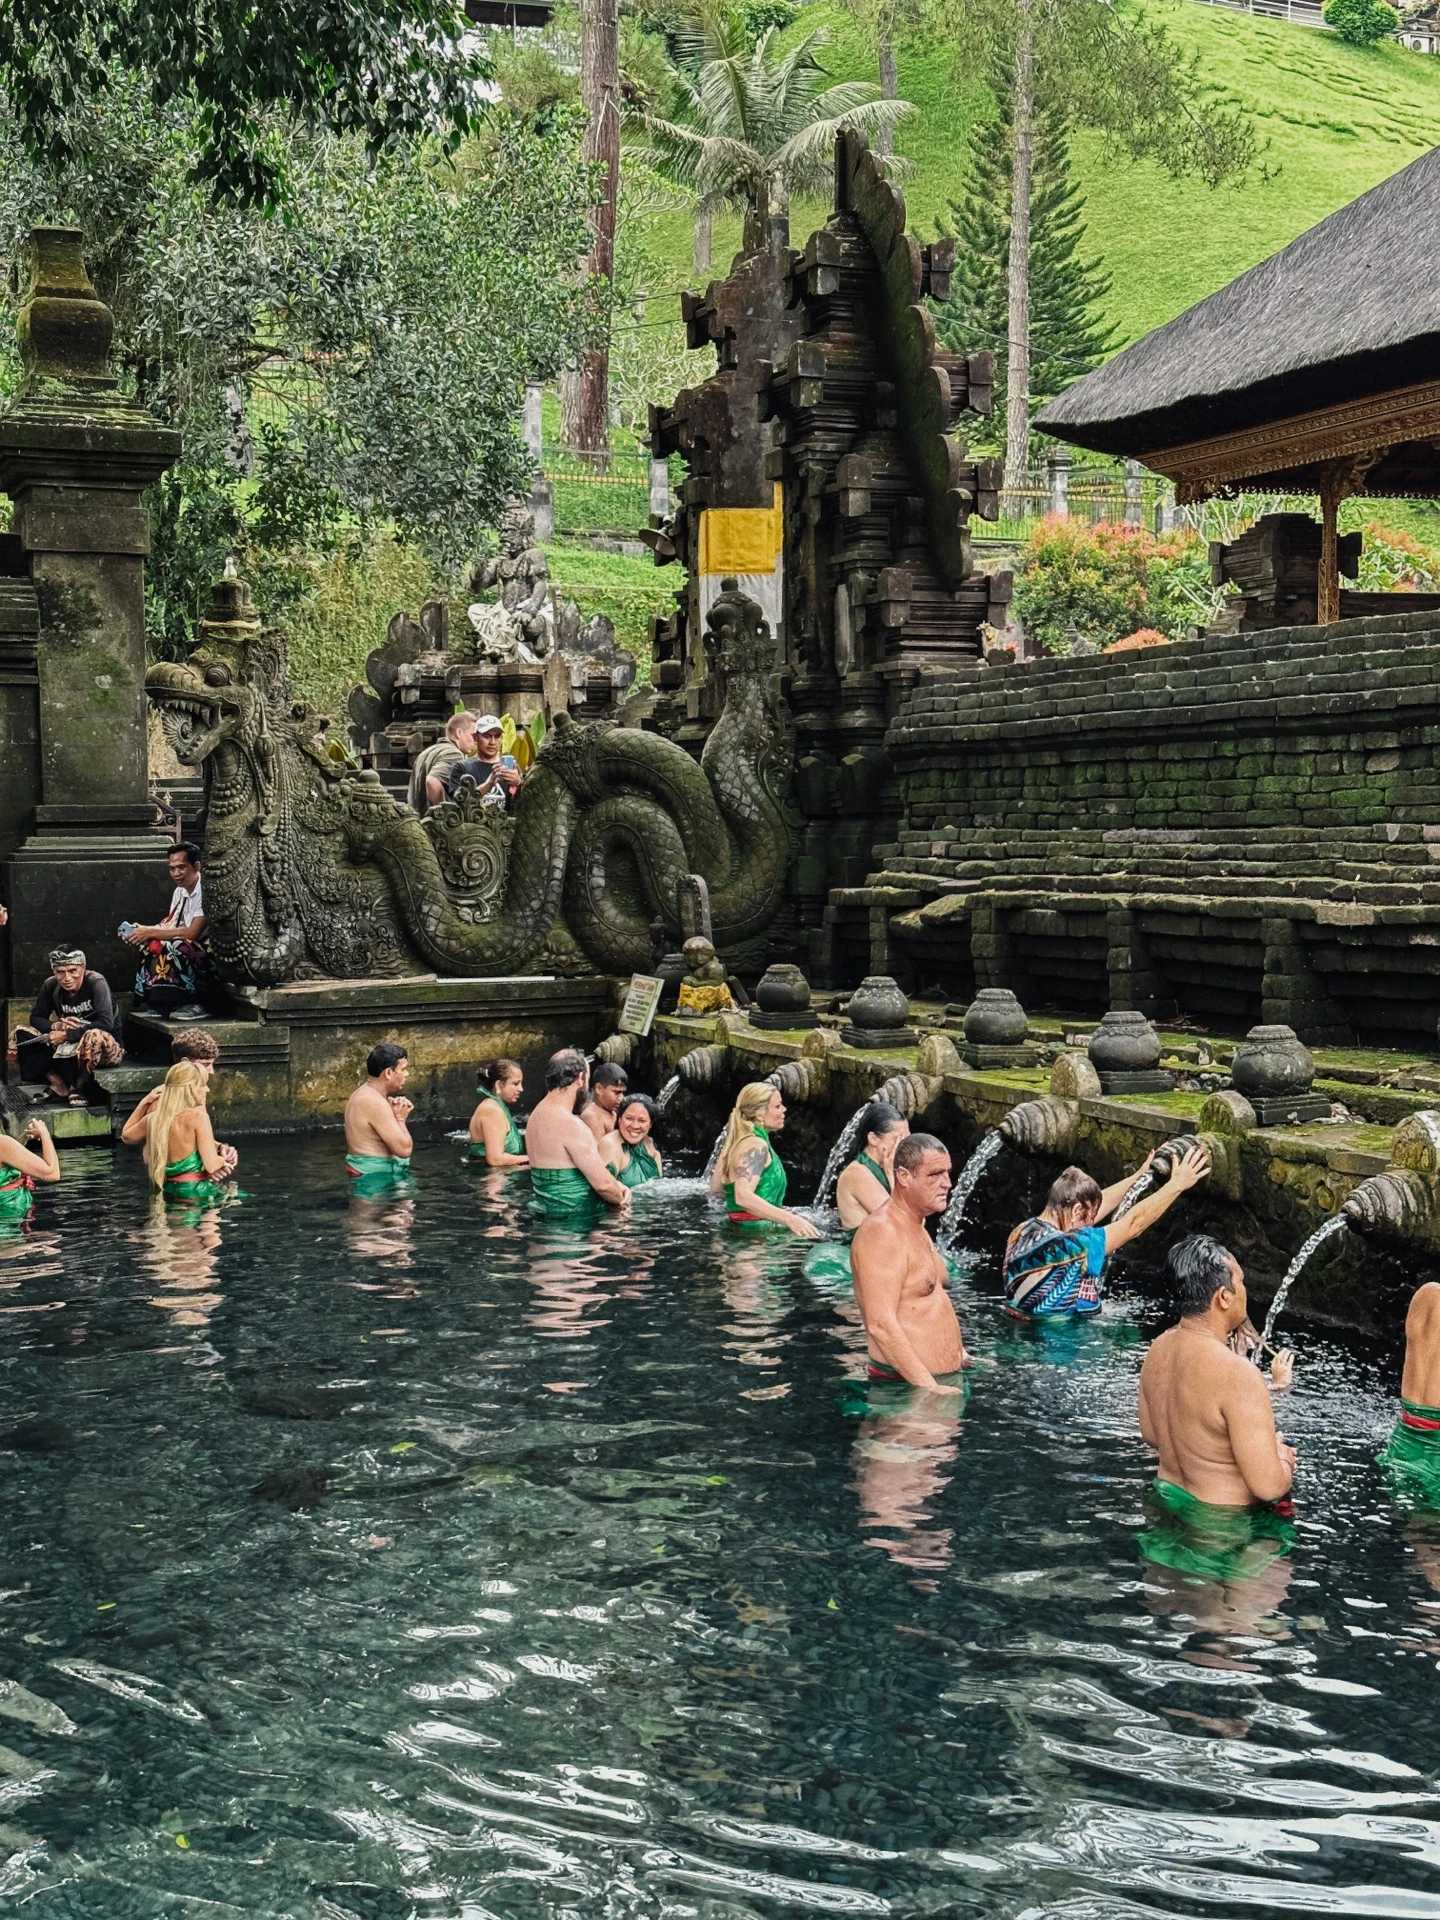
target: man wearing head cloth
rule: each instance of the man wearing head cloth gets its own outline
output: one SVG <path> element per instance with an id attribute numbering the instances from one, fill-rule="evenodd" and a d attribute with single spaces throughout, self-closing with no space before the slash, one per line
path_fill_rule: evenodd
<path id="1" fill-rule="evenodd" d="M 51 972 L 39 991 L 27 1024 L 16 1029 L 9 1048 L 24 1082 L 47 1086 L 51 1092 L 77 1106 L 84 1106 L 95 1089 L 91 1076 L 100 1068 L 117 1065 L 123 1056 L 116 1033 L 117 1021 L 111 990 L 102 975 L 87 969 L 85 952 L 77 948 L 58 948 L 49 955 Z"/>

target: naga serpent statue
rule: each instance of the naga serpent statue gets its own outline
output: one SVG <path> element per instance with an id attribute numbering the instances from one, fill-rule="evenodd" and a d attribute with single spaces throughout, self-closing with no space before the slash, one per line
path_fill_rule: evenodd
<path id="1" fill-rule="evenodd" d="M 515 973 L 541 958 L 545 971 L 634 971 L 649 966 L 655 916 L 673 924 L 678 881 L 692 871 L 707 880 L 716 942 L 732 956 L 757 955 L 783 897 L 791 842 L 784 809 L 793 756 L 787 722 L 771 691 L 775 647 L 759 606 L 727 582 L 709 617 L 725 704 L 697 762 L 680 746 L 641 729 L 557 719 L 508 819 L 470 801 L 472 785 L 423 820 L 324 739 L 326 723 L 292 700 L 284 637 L 259 625 L 243 583 L 231 577 L 219 585 L 190 658 L 150 668 L 145 687 L 180 763 L 204 770 L 207 817 L 204 874 L 209 951 L 223 979 L 262 987 L 305 978 L 389 977 L 425 971 L 477 977 Z"/>

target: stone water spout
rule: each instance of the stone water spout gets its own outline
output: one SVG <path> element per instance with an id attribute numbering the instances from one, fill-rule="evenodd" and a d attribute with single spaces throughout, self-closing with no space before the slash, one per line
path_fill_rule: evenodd
<path id="1" fill-rule="evenodd" d="M 1075 1150 L 1079 1110 L 1075 1104 L 1047 1095 L 1024 1103 L 1013 1109 L 1001 1123 L 999 1131 L 1006 1143 L 1025 1153 L 1070 1158 Z"/>
<path id="2" fill-rule="evenodd" d="M 616 1033 L 609 1036 L 596 1047 L 593 1056 L 596 1062 L 614 1064 L 627 1068 L 632 1064 L 637 1046 L 636 1035 L 625 1033 Z"/>
<path id="3" fill-rule="evenodd" d="M 766 1077 L 769 1083 L 777 1087 L 787 1105 L 817 1104 L 825 1098 L 828 1091 L 828 1072 L 823 1060 L 808 1056 L 785 1062 Z"/>
<path id="4" fill-rule="evenodd" d="M 678 1061 L 675 1071 L 676 1076 L 684 1086 L 697 1089 L 708 1089 L 717 1085 L 726 1069 L 727 1049 L 717 1045 L 707 1045 L 690 1050 Z"/>
<path id="5" fill-rule="evenodd" d="M 1396 1131 L 1392 1142 L 1390 1167 L 1360 1183 L 1345 1201 L 1340 1214 L 1354 1230 L 1383 1238 L 1436 1240 L 1440 1233 L 1440 1112 L 1428 1110 L 1411 1115 Z"/>

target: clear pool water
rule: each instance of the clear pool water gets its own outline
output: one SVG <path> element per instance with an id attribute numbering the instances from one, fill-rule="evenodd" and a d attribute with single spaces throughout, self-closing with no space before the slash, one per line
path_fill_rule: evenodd
<path id="1" fill-rule="evenodd" d="M 1151 1309 L 1119 1301 L 1101 1325 L 1038 1338 L 1002 1321 L 984 1284 L 958 1287 L 970 1340 L 999 1365 L 979 1377 L 964 1417 L 895 1399 L 867 1415 L 854 1310 L 803 1279 L 798 1244 L 737 1239 L 689 1188 L 639 1198 L 633 1220 L 577 1241 L 528 1223 L 522 1186 L 464 1166 L 451 1142 L 425 1147 L 415 1200 L 377 1210 L 349 1201 L 332 1138 L 246 1147 L 241 1204 L 152 1225 L 136 1159 L 74 1152 L 32 1235 L 0 1244 L 0 1428 L 11 1430 L 0 1568 L 0 1900 L 36 1916 L 263 1916 L 722 1920 L 790 1914 L 1139 1920 L 1139 1916 L 1440 1916 L 1440 1528 L 1393 1510 L 1373 1460 L 1392 1415 L 1395 1356 L 1307 1339 L 1285 1426 L 1302 1451 L 1295 1552 L 1243 1589 L 1192 1588 L 1138 1554 L 1148 1460 L 1134 1429 L 1134 1381 Z"/>

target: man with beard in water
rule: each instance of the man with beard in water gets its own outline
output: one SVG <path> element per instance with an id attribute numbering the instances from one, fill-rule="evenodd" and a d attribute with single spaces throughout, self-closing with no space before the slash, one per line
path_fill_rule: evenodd
<path id="1" fill-rule="evenodd" d="M 1421 1285 L 1412 1297 L 1406 1320 L 1406 1344 L 1401 1386 L 1401 1408 L 1395 1429 L 1380 1458 L 1393 1486 L 1410 1504 L 1440 1510 L 1440 1283 L 1432 1281 Z"/>
<path id="2" fill-rule="evenodd" d="M 1143 1439 L 1159 1452 L 1158 1475 L 1147 1502 L 1151 1526 L 1139 1543 L 1146 1558 L 1179 1571 L 1228 1583 L 1252 1579 L 1294 1542 L 1290 1493 L 1296 1453 L 1277 1433 L 1270 1392 L 1259 1368 L 1233 1351 L 1229 1343 L 1248 1316 L 1243 1270 L 1232 1254 L 1211 1236 L 1196 1233 L 1176 1243 L 1167 1257 L 1167 1278 L 1180 1311 L 1179 1323 L 1156 1338 L 1141 1366 L 1138 1421 Z M 1287 1351 L 1275 1355 L 1271 1386 L 1286 1389 L 1293 1376 L 1293 1355 Z"/>
<path id="3" fill-rule="evenodd" d="M 953 1377 L 970 1364 L 955 1310 L 946 1290 L 948 1268 L 925 1227 L 926 1219 L 944 1212 L 950 1188 L 951 1160 L 940 1139 L 918 1132 L 900 1141 L 893 1158 L 893 1188 L 888 1198 L 861 1222 L 850 1249 L 856 1298 L 866 1330 L 871 1383 L 907 1384 L 940 1394 L 959 1395 L 965 1390 Z"/>
<path id="4" fill-rule="evenodd" d="M 591 1225 L 599 1215 L 599 1202 L 623 1210 L 629 1207 L 631 1194 L 605 1165 L 595 1135 L 576 1112 L 577 1103 L 584 1095 L 589 1077 L 585 1056 L 576 1049 L 564 1049 L 551 1056 L 546 1069 L 547 1092 L 532 1112 L 526 1131 L 526 1148 L 530 1166 L 533 1196 L 542 1215 L 576 1225 Z"/>

